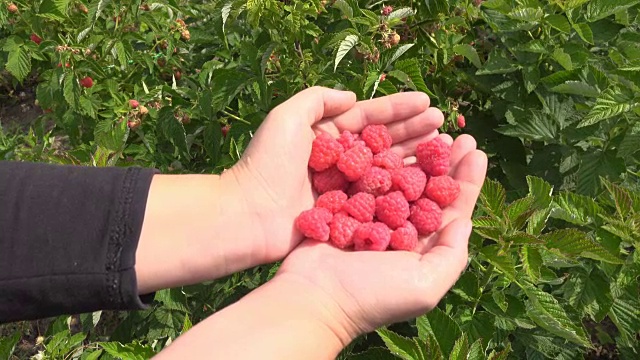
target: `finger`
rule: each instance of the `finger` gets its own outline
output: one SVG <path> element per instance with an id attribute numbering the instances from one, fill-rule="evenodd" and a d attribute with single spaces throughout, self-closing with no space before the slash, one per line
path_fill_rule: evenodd
<path id="1" fill-rule="evenodd" d="M 460 162 L 466 154 L 476 149 L 477 144 L 475 139 L 471 136 L 467 134 L 462 134 L 456 138 L 452 145 L 450 163 L 452 169 L 455 169 Z"/>
<path id="2" fill-rule="evenodd" d="M 388 130 L 393 140 L 393 143 L 400 143 L 407 140 L 431 133 L 435 130 L 441 127 L 444 121 L 444 117 L 441 111 L 435 108 L 429 108 L 423 112 L 408 119 L 392 122 L 387 125 Z"/>
<path id="3" fill-rule="evenodd" d="M 435 302 L 439 301 L 454 284 L 457 280 L 467 264 L 468 254 L 468 241 L 472 228 L 472 224 L 470 219 L 458 219 L 446 226 L 439 234 L 437 238 L 437 242 L 433 248 L 423 255 L 420 261 L 423 271 L 429 278 L 424 280 L 432 283 L 430 295 Z"/>
<path id="4" fill-rule="evenodd" d="M 430 102 L 428 95 L 420 92 L 404 92 L 378 98 L 357 102 L 355 106 L 342 113 L 326 119 L 320 123 L 324 127 L 327 123 L 332 124 L 324 129 L 329 129 L 335 126 L 334 132 L 341 132 L 345 130 L 355 133 L 360 133 L 365 126 L 372 124 L 387 124 L 396 121 L 407 119 L 424 112 L 429 106 Z"/>
<path id="5" fill-rule="evenodd" d="M 401 143 L 395 144 L 390 149 L 399 155 L 403 158 L 411 157 L 411 156 L 415 155 L 415 149 L 420 143 L 427 142 L 431 140 L 436 137 L 440 137 L 442 140 L 448 144 L 452 144 L 453 140 L 450 135 L 446 134 L 440 134 L 436 131 L 431 132 L 431 133 L 407 140 Z"/>
<path id="6" fill-rule="evenodd" d="M 274 108 L 270 114 L 272 118 L 287 122 L 290 121 L 297 121 L 301 116 L 310 125 L 314 124 L 322 119 L 344 113 L 356 105 L 356 96 L 353 92 L 347 91 L 342 91 L 323 87 L 315 86 L 304 90 L 298 93 L 285 102 Z"/>

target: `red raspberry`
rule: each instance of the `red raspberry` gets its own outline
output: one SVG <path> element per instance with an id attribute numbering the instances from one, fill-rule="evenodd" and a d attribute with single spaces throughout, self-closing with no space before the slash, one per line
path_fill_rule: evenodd
<path id="1" fill-rule="evenodd" d="M 7 9 L 9 12 L 10 13 L 17 13 L 18 11 L 18 7 L 13 3 L 9 3 L 7 7 Z"/>
<path id="2" fill-rule="evenodd" d="M 379 82 L 381 82 L 385 81 L 386 77 L 386 74 L 382 73 L 384 74 L 381 74 L 379 78 Z"/>
<path id="3" fill-rule="evenodd" d="M 347 194 L 340 190 L 332 190 L 320 195 L 316 201 L 315 207 L 320 207 L 325 208 L 329 210 L 334 214 L 340 211 L 348 198 Z"/>
<path id="4" fill-rule="evenodd" d="M 363 193 L 358 193 L 351 197 L 343 206 L 343 210 L 360 222 L 368 222 L 372 221 L 375 213 L 375 197 L 370 194 L 362 192 Z"/>
<path id="5" fill-rule="evenodd" d="M 464 116 L 465 115 L 460 114 L 457 118 L 457 124 L 459 128 L 464 128 L 466 125 L 466 120 Z"/>
<path id="6" fill-rule="evenodd" d="M 83 87 L 87 88 L 91 88 L 93 85 L 93 79 L 90 77 L 88 76 L 84 78 L 79 80 L 80 85 Z"/>
<path id="7" fill-rule="evenodd" d="M 298 230 L 306 237 L 320 241 L 328 241 L 330 232 L 329 224 L 333 218 L 333 214 L 328 210 L 324 208 L 315 208 L 303 211 L 296 219 L 295 223 Z"/>
<path id="8" fill-rule="evenodd" d="M 343 147 L 345 151 L 353 147 L 357 142 L 359 138 L 359 134 L 354 134 L 346 130 L 342 132 L 342 133 L 338 138 L 337 140 Z"/>
<path id="9" fill-rule="evenodd" d="M 135 109 L 139 107 L 139 103 L 138 101 L 134 99 L 130 99 L 129 102 L 129 106 L 130 104 L 131 108 Z"/>
<path id="10" fill-rule="evenodd" d="M 433 140 L 419 144 L 416 149 L 416 154 L 417 162 L 427 175 L 432 176 L 439 176 L 448 174 L 450 163 L 451 147 L 437 136 Z"/>
<path id="11" fill-rule="evenodd" d="M 389 245 L 390 239 L 390 229 L 384 223 L 378 222 L 375 223 L 369 222 L 360 225 L 356 230 L 353 237 L 354 244 L 356 250 L 385 251 Z"/>
<path id="12" fill-rule="evenodd" d="M 415 202 L 411 207 L 411 213 L 409 219 L 415 227 L 420 235 L 427 235 L 438 230 L 442 222 L 442 211 L 436 203 L 426 198 L 422 198 Z"/>
<path id="13" fill-rule="evenodd" d="M 434 201 L 442 208 L 443 208 L 451 204 L 460 194 L 460 184 L 448 175 L 444 175 L 430 178 L 426 186 L 424 194 L 428 198 Z"/>
<path id="14" fill-rule="evenodd" d="M 344 150 L 341 144 L 327 133 L 322 133 L 314 139 L 309 160 L 309 167 L 317 171 L 323 171 L 336 164 Z"/>
<path id="15" fill-rule="evenodd" d="M 427 177 L 423 171 L 417 166 L 409 166 L 396 170 L 392 172 L 392 186 L 391 190 L 399 190 L 403 192 L 405 197 L 408 201 L 414 201 L 420 198 L 427 182 Z"/>
<path id="16" fill-rule="evenodd" d="M 403 159 L 399 155 L 395 153 L 390 150 L 386 150 L 386 151 L 376 154 L 373 159 L 373 166 L 376 166 L 390 170 L 398 169 L 403 167 Z"/>
<path id="17" fill-rule="evenodd" d="M 221 132 L 223 137 L 226 137 L 231 128 L 232 127 L 228 124 L 221 127 Z"/>
<path id="18" fill-rule="evenodd" d="M 381 12 L 383 16 L 386 16 L 390 15 L 393 10 L 393 7 L 391 6 L 384 6 Z"/>
<path id="19" fill-rule="evenodd" d="M 374 166 L 369 169 L 357 182 L 353 183 L 351 191 L 353 193 L 365 192 L 377 196 L 386 194 L 391 187 L 392 184 L 391 179 L 391 174 L 387 170 Z"/>
<path id="20" fill-rule="evenodd" d="M 344 212 L 337 212 L 334 216 L 330 224 L 330 241 L 337 247 L 343 249 L 353 246 L 353 236 L 356 230 L 360 225 L 361 223 Z"/>
<path id="21" fill-rule="evenodd" d="M 337 165 L 338 169 L 344 173 L 346 178 L 350 181 L 356 181 L 371 168 L 373 157 L 371 150 L 365 146 L 357 144 L 350 149 L 346 151 L 341 155 Z"/>
<path id="22" fill-rule="evenodd" d="M 368 125 L 362 130 L 361 137 L 374 154 L 390 149 L 392 143 L 392 139 L 385 125 Z"/>
<path id="23" fill-rule="evenodd" d="M 337 167 L 334 166 L 324 171 L 314 173 L 312 179 L 314 189 L 319 193 L 317 194 L 323 194 L 329 191 L 334 190 L 346 190 L 348 186 L 348 182 L 343 173 L 339 171 Z"/>
<path id="24" fill-rule="evenodd" d="M 42 41 L 42 37 L 41 39 L 37 34 L 33 33 L 30 36 L 30 40 L 37 44 L 38 45 L 40 45 Z"/>
<path id="25" fill-rule="evenodd" d="M 392 229 L 395 229 L 403 225 L 406 221 L 410 214 L 410 207 L 402 192 L 396 191 L 383 196 L 376 197 L 376 215 L 378 220 L 383 222 Z"/>
<path id="26" fill-rule="evenodd" d="M 390 244 L 390 248 L 394 250 L 401 250 L 412 251 L 416 246 L 418 242 L 418 233 L 415 227 L 411 222 L 407 221 L 403 225 L 392 232 L 391 237 Z"/>

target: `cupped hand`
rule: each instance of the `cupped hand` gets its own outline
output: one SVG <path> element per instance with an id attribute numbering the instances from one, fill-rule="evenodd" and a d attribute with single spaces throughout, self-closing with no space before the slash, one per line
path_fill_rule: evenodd
<path id="1" fill-rule="evenodd" d="M 443 114 L 438 110 L 430 107 L 428 95 L 416 92 L 401 93 L 371 100 L 357 102 L 354 93 L 319 87 L 313 87 L 300 92 L 271 111 L 258 130 L 238 163 L 222 176 L 235 182 L 240 191 L 250 222 L 246 229 L 255 246 L 253 250 L 254 263 L 263 263 L 282 259 L 303 240 L 302 235 L 294 229 L 294 221 L 301 211 L 313 207 L 314 197 L 308 170 L 308 162 L 314 137 L 321 132 L 327 132 L 336 137 L 343 131 L 359 132 L 368 124 L 386 124 L 394 141 L 393 150 L 404 156 L 409 156 L 417 144 L 437 134 L 436 129 L 443 123 Z"/>
<path id="2" fill-rule="evenodd" d="M 476 142 L 471 136 L 461 135 L 453 142 L 450 175 L 461 184 L 461 192 L 457 200 L 444 210 L 441 230 L 420 240 L 416 252 L 398 251 L 375 252 L 371 251 L 343 251 L 328 244 L 307 240 L 291 253 L 282 265 L 276 278 L 289 279 L 300 284 L 301 291 L 316 294 L 317 308 L 328 309 L 329 316 L 325 318 L 328 326 L 346 343 L 359 335 L 373 330 L 381 326 L 409 319 L 425 313 L 434 308 L 445 294 L 453 285 L 467 265 L 468 254 L 467 249 L 471 228 L 471 216 L 478 196 L 486 175 L 487 156 L 476 148 Z M 438 136 L 451 144 L 452 138 L 446 134 L 437 135 L 427 131 L 427 138 Z M 412 155 L 408 147 L 399 151 L 403 156 Z"/>

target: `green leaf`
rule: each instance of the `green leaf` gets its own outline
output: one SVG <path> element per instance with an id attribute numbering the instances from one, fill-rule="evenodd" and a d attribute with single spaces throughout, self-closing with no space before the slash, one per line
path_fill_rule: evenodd
<path id="1" fill-rule="evenodd" d="M 627 112 L 634 107 L 638 105 L 638 103 L 630 101 L 622 96 L 617 88 L 608 88 L 596 100 L 595 104 L 587 115 L 578 125 L 578 127 L 583 127 L 595 124 L 599 122 L 619 115 Z"/>
<path id="2" fill-rule="evenodd" d="M 573 27 L 581 38 L 586 42 L 590 44 L 594 44 L 594 36 L 592 31 L 590 27 L 587 23 L 578 23 L 573 25 Z"/>
<path id="3" fill-rule="evenodd" d="M 528 220 L 526 232 L 532 235 L 539 235 L 546 226 L 546 223 L 551 213 L 551 209 L 544 209 L 546 210 L 541 210 L 533 212 Z"/>
<path id="4" fill-rule="evenodd" d="M 554 208 L 551 214 L 552 217 L 567 221 L 577 225 L 586 225 L 595 221 L 599 214 L 603 212 L 602 208 L 590 197 L 585 196 L 569 192 L 563 192 L 553 198 L 554 204 Z"/>
<path id="5" fill-rule="evenodd" d="M 29 53 L 21 46 L 13 49 L 9 51 L 6 64 L 5 65 L 6 70 L 14 76 L 18 81 L 22 82 L 31 71 L 31 57 Z"/>
<path id="6" fill-rule="evenodd" d="M 334 73 L 337 69 L 337 66 L 344 57 L 359 41 L 359 36 L 351 34 L 347 36 L 340 44 L 337 52 L 335 58 Z"/>
<path id="7" fill-rule="evenodd" d="M 78 109 L 78 103 L 80 95 L 80 88 L 78 82 L 72 74 L 67 74 L 64 78 L 64 87 L 63 91 L 64 97 L 67 102 L 72 109 Z"/>
<path id="8" fill-rule="evenodd" d="M 636 122 L 626 130 L 626 132 L 621 142 L 619 143 L 617 156 L 624 159 L 628 158 L 639 150 L 640 150 L 640 146 L 637 145 L 640 143 L 640 122 Z"/>
<path id="9" fill-rule="evenodd" d="M 608 191 L 614 201 L 618 214 L 622 219 L 626 219 L 630 214 L 633 210 L 633 202 L 630 191 L 615 184 L 601 177 L 601 181 L 605 187 Z"/>
<path id="10" fill-rule="evenodd" d="M 416 44 L 405 44 L 403 45 L 398 47 L 394 53 L 388 61 L 386 62 L 385 69 L 389 67 L 390 66 L 408 50 Z"/>
<path id="11" fill-rule="evenodd" d="M 456 340 L 455 344 L 449 357 L 449 360 L 466 360 L 469 348 L 468 340 L 466 334 L 462 334 L 462 336 Z"/>
<path id="12" fill-rule="evenodd" d="M 489 354 L 488 360 L 505 360 L 507 359 L 509 354 L 512 351 L 510 342 L 509 344 L 508 342 L 505 349 L 497 352 L 494 350 Z"/>
<path id="13" fill-rule="evenodd" d="M 528 196 L 524 198 L 518 199 L 514 201 L 508 205 L 505 211 L 506 219 L 509 221 L 511 230 L 520 230 L 525 224 L 527 220 L 535 209 L 533 207 L 534 199 Z"/>
<path id="14" fill-rule="evenodd" d="M 211 164 L 217 164 L 220 158 L 222 138 L 222 133 L 220 124 L 216 122 L 211 122 L 205 127 L 204 134 L 204 138 L 203 143 L 208 156 L 210 157 Z"/>
<path id="15" fill-rule="evenodd" d="M 385 328 L 382 328 L 375 331 L 380 336 L 391 353 L 402 359 L 409 360 L 422 359 L 422 352 L 419 345 L 415 340 L 403 337 Z"/>
<path id="16" fill-rule="evenodd" d="M 509 60 L 510 57 L 505 54 L 496 52 L 490 54 L 489 59 L 485 63 L 483 67 L 476 72 L 476 75 L 507 74 L 516 71 L 521 68 L 521 65 L 515 63 Z"/>
<path id="17" fill-rule="evenodd" d="M 637 297 L 631 297 L 634 295 L 626 294 L 623 297 L 615 299 L 610 311 L 609 316 L 623 336 L 625 338 L 631 341 L 637 341 L 636 335 L 640 330 L 640 310 L 640 301 L 638 301 Z"/>
<path id="18" fill-rule="evenodd" d="M 484 208 L 490 213 L 496 216 L 502 213 L 504 209 L 505 203 L 506 194 L 504 189 L 500 183 L 492 179 L 488 179 L 484 182 L 480 196 L 480 200 Z"/>
<path id="19" fill-rule="evenodd" d="M 398 358 L 391 354 L 387 348 L 379 347 L 369 347 L 366 351 L 356 354 L 352 354 L 348 356 L 347 360 L 394 360 Z"/>
<path id="20" fill-rule="evenodd" d="M 167 106 L 160 109 L 158 116 L 158 124 L 159 130 L 164 136 L 168 140 L 185 156 L 189 158 L 189 151 L 187 145 L 186 133 L 182 123 L 174 117 L 174 109 Z"/>
<path id="21" fill-rule="evenodd" d="M 539 289 L 532 284 L 529 284 L 522 287 L 528 298 L 526 302 L 526 310 L 527 314 L 537 325 L 555 335 L 561 337 L 579 345 L 587 347 L 591 345 L 582 326 L 573 322 L 559 303 L 553 296 Z"/>
<path id="22" fill-rule="evenodd" d="M 580 157 L 580 166 L 576 175 L 577 181 L 576 188 L 577 192 L 584 194 L 595 194 L 600 188 L 600 184 L 598 180 L 601 176 L 615 179 L 625 172 L 626 168 L 623 160 L 618 158 L 611 152 L 595 151 L 591 151 L 590 153 L 586 153 Z"/>
<path id="23" fill-rule="evenodd" d="M 454 346 L 456 341 L 462 334 L 459 325 L 447 314 L 440 309 L 436 307 L 432 311 L 425 315 L 424 315 L 430 326 L 431 331 L 429 333 L 433 335 L 439 346 L 442 354 L 450 354 Z"/>
<path id="24" fill-rule="evenodd" d="M 560 48 L 556 48 L 556 49 L 552 55 L 553 59 L 557 61 L 565 70 L 571 70 L 573 69 L 573 65 L 572 60 L 570 55 L 565 52 L 564 51 L 564 50 Z"/>
<path id="25" fill-rule="evenodd" d="M 401 71 L 407 74 L 417 90 L 426 93 L 432 97 L 436 97 L 427 87 L 422 76 L 421 67 L 417 59 L 415 58 L 401 60 L 396 62 L 394 66 L 397 70 Z"/>
<path id="26" fill-rule="evenodd" d="M 121 360 L 144 360 L 152 357 L 156 354 L 151 347 L 142 345 L 136 342 L 124 345 L 118 342 L 108 342 L 104 343 L 98 343 L 98 345 L 104 349 L 107 353 Z"/>
<path id="27" fill-rule="evenodd" d="M 587 21 L 592 22 L 605 18 L 619 11 L 623 10 L 640 3 L 640 0 L 591 0 L 587 6 L 586 9 L 585 17 Z"/>
<path id="28" fill-rule="evenodd" d="M 537 282 L 541 275 L 540 270 L 543 264 L 542 256 L 536 248 L 528 246 L 523 246 L 521 249 L 521 258 L 523 266 L 523 269 L 528 276 L 535 282 Z"/>
<path id="29" fill-rule="evenodd" d="M 484 257 L 510 280 L 515 280 L 516 278 L 515 262 L 513 258 L 509 252 L 503 252 L 499 245 L 489 245 L 482 248 L 480 252 Z"/>
<path id="30" fill-rule="evenodd" d="M 545 17 L 544 20 L 552 27 L 557 30 L 568 34 L 571 30 L 571 26 L 569 22 L 567 20 L 565 16 L 558 14 L 553 14 Z"/>
<path id="31" fill-rule="evenodd" d="M 565 94 L 583 96 L 587 97 L 596 98 L 602 93 L 592 86 L 588 84 L 581 81 L 566 81 L 565 83 L 552 87 L 550 90 L 554 92 Z"/>
<path id="32" fill-rule="evenodd" d="M 15 331 L 11 336 L 3 336 L 0 340 L 0 360 L 11 360 L 15 347 L 21 338 L 21 334 L 19 331 Z"/>
<path id="33" fill-rule="evenodd" d="M 70 0 L 43 0 L 40 6 L 38 15 L 42 17 L 50 18 L 54 20 L 62 21 L 65 19 L 66 15 L 70 2 Z"/>
<path id="34" fill-rule="evenodd" d="M 466 359 L 469 360 L 484 360 L 485 358 L 485 353 L 483 349 L 483 345 L 481 340 L 479 339 L 472 344 L 469 349 L 468 355 Z"/>
<path id="35" fill-rule="evenodd" d="M 407 18 L 412 16 L 416 13 L 413 9 L 406 7 L 402 8 L 400 8 L 396 10 L 392 11 L 392 13 L 388 15 L 387 19 L 390 20 Z"/>
<path id="36" fill-rule="evenodd" d="M 526 176 L 529 192 L 529 196 L 533 197 L 535 201 L 533 207 L 537 209 L 546 209 L 550 205 L 552 200 L 553 186 L 549 183 L 541 178 L 530 175 Z"/>
<path id="37" fill-rule="evenodd" d="M 565 297 L 574 308 L 579 309 L 590 315 L 594 321 L 599 322 L 603 320 L 613 304 L 613 300 L 610 291 L 609 281 L 604 273 L 596 268 L 591 271 L 577 271 L 573 272 L 564 285 Z"/>
<path id="38" fill-rule="evenodd" d="M 473 302 L 480 298 L 481 292 L 479 286 L 479 282 L 477 276 L 471 272 L 464 272 L 460 277 L 451 291 L 459 296 L 466 301 Z"/>
<path id="39" fill-rule="evenodd" d="M 353 9 L 346 0 L 337 0 L 333 3 L 332 7 L 334 7 L 340 10 L 343 16 L 344 16 L 348 19 L 352 19 L 353 17 Z"/>
<path id="40" fill-rule="evenodd" d="M 455 45 L 453 49 L 456 54 L 461 55 L 468 59 L 476 68 L 481 68 L 482 64 L 478 54 L 475 48 L 468 44 L 459 44 Z"/>
<path id="41" fill-rule="evenodd" d="M 546 247 L 550 249 L 557 249 L 563 254 L 571 258 L 576 258 L 581 256 L 616 264 L 621 264 L 623 261 L 618 258 L 617 254 L 613 254 L 601 245 L 590 238 L 588 234 L 575 229 L 560 229 L 549 233 L 543 234 L 541 238 L 546 243 Z"/>

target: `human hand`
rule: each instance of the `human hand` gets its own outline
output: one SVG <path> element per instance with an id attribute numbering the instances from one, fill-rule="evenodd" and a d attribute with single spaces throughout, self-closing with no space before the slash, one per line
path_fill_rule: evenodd
<path id="1" fill-rule="evenodd" d="M 409 156 L 417 144 L 437 134 L 436 129 L 443 123 L 443 115 L 439 110 L 429 107 L 428 95 L 416 92 L 401 93 L 372 100 L 357 102 L 353 93 L 317 87 L 302 91 L 271 111 L 255 135 L 239 162 L 222 176 L 234 180 L 241 192 L 247 213 L 251 214 L 247 219 L 247 227 L 238 230 L 249 232 L 241 237 L 251 239 L 253 264 L 270 262 L 282 259 L 304 239 L 294 228 L 294 221 L 300 212 L 313 206 L 314 196 L 308 170 L 308 162 L 314 137 L 321 132 L 326 132 L 336 137 L 343 131 L 359 132 L 368 124 L 386 124 L 394 141 L 393 150 L 403 156 Z"/>
<path id="2" fill-rule="evenodd" d="M 300 292 L 317 294 L 315 302 L 317 307 L 330 310 L 324 321 L 346 345 L 357 336 L 371 331 L 383 325 L 405 320 L 418 316 L 434 308 L 455 282 L 467 264 L 467 245 L 472 226 L 470 219 L 478 196 L 486 175 L 487 156 L 476 148 L 476 141 L 470 136 L 461 134 L 452 145 L 451 166 L 450 175 L 461 184 L 461 192 L 456 201 L 443 210 L 443 221 L 441 230 L 420 240 L 417 252 L 395 251 L 378 252 L 370 251 L 359 251 L 349 252 L 338 249 L 329 244 L 307 240 L 292 252 L 283 263 L 276 277 L 299 283 Z M 452 138 L 446 134 L 436 135 L 451 144 Z M 402 155 L 410 155 L 410 151 L 403 151 Z M 427 138 L 437 136 L 431 132 Z"/>

